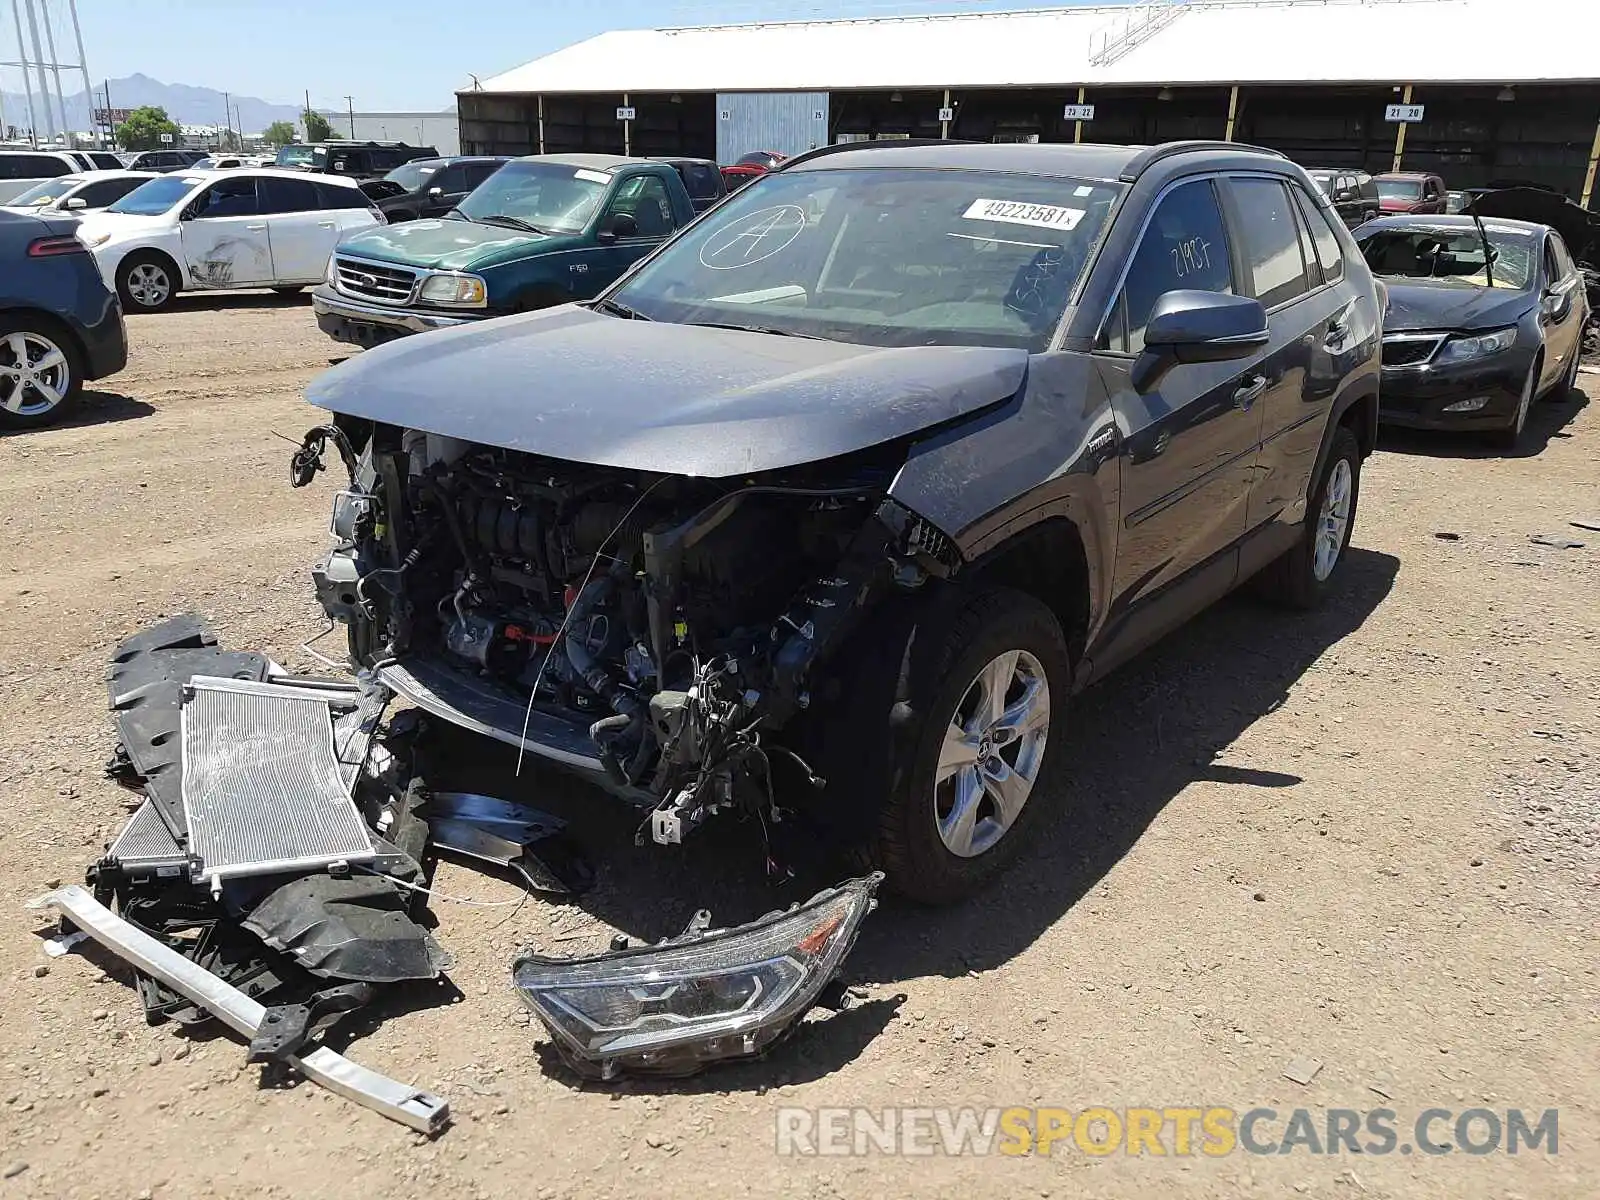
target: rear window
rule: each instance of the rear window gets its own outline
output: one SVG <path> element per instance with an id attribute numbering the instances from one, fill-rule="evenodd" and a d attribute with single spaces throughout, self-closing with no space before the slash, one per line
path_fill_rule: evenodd
<path id="1" fill-rule="evenodd" d="M 53 155 L 19 154 L 0 154 L 0 179 L 42 179 L 53 178 L 69 174 L 80 169 L 63 158 Z"/>
<path id="2" fill-rule="evenodd" d="M 1416 180 L 1380 179 L 1375 181 L 1379 198 L 1388 199 L 1412 200 L 1420 198 L 1422 191 L 1422 183 Z"/>
<path id="3" fill-rule="evenodd" d="M 313 211 L 321 208 L 317 188 L 307 179 L 285 179 L 262 175 L 258 182 L 260 198 L 260 212 L 269 214 Z"/>

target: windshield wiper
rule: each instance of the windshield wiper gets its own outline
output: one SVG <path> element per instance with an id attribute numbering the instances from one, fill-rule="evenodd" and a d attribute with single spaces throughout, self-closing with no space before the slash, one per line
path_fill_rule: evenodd
<path id="1" fill-rule="evenodd" d="M 603 298 L 593 302 L 590 306 L 592 310 L 609 312 L 616 316 L 627 319 L 648 321 L 652 319 L 628 306 L 610 298 Z"/>
<path id="2" fill-rule="evenodd" d="M 547 234 L 548 231 L 542 229 L 520 218 L 506 214 L 489 214 L 483 216 L 479 216 L 472 219 L 482 223 L 501 224 L 539 234 Z"/>
<path id="3" fill-rule="evenodd" d="M 790 330 L 767 326 L 731 323 L 705 322 L 685 322 L 684 324 L 700 327 L 733 330 L 767 335 L 805 338 L 809 340 L 825 340 L 816 335 L 800 333 Z"/>

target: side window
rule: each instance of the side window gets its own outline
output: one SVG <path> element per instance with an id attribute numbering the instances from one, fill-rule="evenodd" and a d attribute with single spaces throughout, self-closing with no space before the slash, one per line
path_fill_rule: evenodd
<path id="1" fill-rule="evenodd" d="M 1565 278 L 1574 272 L 1576 268 L 1564 241 L 1559 234 L 1551 233 L 1549 237 L 1550 243 L 1553 248 L 1556 262 L 1561 278 Z"/>
<path id="2" fill-rule="evenodd" d="M 470 163 L 465 166 L 467 181 L 466 185 L 469 190 L 474 189 L 485 181 L 499 170 L 502 164 L 491 162 L 487 163 Z"/>
<path id="3" fill-rule="evenodd" d="M 138 178 L 97 181 L 89 184 L 76 193 L 76 197 L 84 200 L 90 209 L 105 207 L 119 199 L 144 181 Z"/>
<path id="4" fill-rule="evenodd" d="M 1559 282 L 1564 277 L 1554 249 L 1555 237 L 1551 235 L 1545 239 L 1543 256 L 1544 260 L 1544 270 L 1546 286 L 1551 286 Z"/>
<path id="5" fill-rule="evenodd" d="M 466 168 L 460 164 L 452 164 L 437 173 L 426 182 L 429 189 L 437 187 L 444 194 L 456 194 L 468 190 Z"/>
<path id="6" fill-rule="evenodd" d="M 370 207 L 365 195 L 356 187 L 344 187 L 332 184 L 315 183 L 314 185 L 319 202 L 319 207 L 325 209 L 365 209 Z"/>
<path id="7" fill-rule="evenodd" d="M 254 178 L 236 178 L 222 180 L 213 185 L 202 194 L 197 202 L 196 213 L 197 218 L 221 218 L 259 215 L 260 209 L 256 192 L 256 182 Z"/>
<path id="8" fill-rule="evenodd" d="M 1343 254 L 1341 245 L 1328 218 L 1327 211 L 1317 204 L 1300 188 L 1294 186 L 1293 191 L 1299 204 L 1302 218 L 1313 239 L 1315 259 L 1320 266 L 1323 282 L 1334 282 L 1343 277 Z"/>
<path id="9" fill-rule="evenodd" d="M 1229 185 L 1238 209 L 1244 256 L 1253 277 L 1253 294 L 1269 309 L 1292 300 L 1308 290 L 1309 283 L 1296 222 L 1283 184 L 1276 180 L 1257 178 L 1229 179 Z"/>
<path id="10" fill-rule="evenodd" d="M 1306 274 L 1308 289 L 1320 286 L 1323 281 L 1315 250 L 1312 244 L 1309 228 L 1304 219 L 1303 213 L 1296 212 L 1295 219 L 1302 260 L 1306 265 Z M 1289 189 L 1292 194 L 1296 189 L 1291 185 Z"/>
<path id="11" fill-rule="evenodd" d="M 690 196 L 697 199 L 708 199 L 718 197 L 722 191 L 720 172 L 708 164 L 697 163 L 689 165 Z"/>
<path id="12" fill-rule="evenodd" d="M 318 210 L 321 206 L 316 188 L 309 180 L 287 179 L 264 176 L 258 179 L 260 191 L 260 211 L 265 214 L 277 214 L 294 213 Z"/>
<path id="13" fill-rule="evenodd" d="M 637 226 L 637 237 L 663 237 L 676 228 L 667 191 L 661 179 L 654 175 L 640 175 L 623 183 L 610 205 L 608 216 L 627 213 L 632 215 Z"/>
<path id="14" fill-rule="evenodd" d="M 1102 342 L 1104 348 L 1118 353 L 1137 354 L 1143 350 L 1145 328 L 1157 300 L 1168 291 L 1187 289 L 1232 293 L 1234 289 L 1227 237 L 1213 185 L 1206 179 L 1180 184 L 1161 199 L 1131 260 L 1120 300 Z"/>

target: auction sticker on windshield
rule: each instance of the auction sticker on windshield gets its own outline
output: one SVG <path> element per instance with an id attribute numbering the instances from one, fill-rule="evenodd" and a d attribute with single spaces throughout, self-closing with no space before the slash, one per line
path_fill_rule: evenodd
<path id="1" fill-rule="evenodd" d="M 1051 205 L 980 198 L 974 201 L 962 215 L 965 219 L 984 220 L 1072 231 L 1086 214 L 1086 210 Z"/>

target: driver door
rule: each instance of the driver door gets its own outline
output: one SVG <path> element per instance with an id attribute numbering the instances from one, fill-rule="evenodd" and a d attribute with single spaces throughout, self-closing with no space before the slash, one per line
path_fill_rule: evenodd
<path id="1" fill-rule="evenodd" d="M 196 288 L 231 288 L 269 284 L 275 279 L 268 227 L 257 192 L 257 179 L 252 176 L 231 176 L 218 180 L 192 200 L 180 220 L 180 236 L 187 270 Z"/>
<path id="2" fill-rule="evenodd" d="M 431 177 L 421 199 L 420 212 L 423 218 L 441 217 L 461 202 L 471 189 L 468 184 L 466 164 L 457 163 L 446 166 Z"/>
<path id="3" fill-rule="evenodd" d="M 1541 321 L 1544 325 L 1546 346 L 1543 387 L 1563 378 L 1570 366 L 1572 357 L 1581 353 L 1582 333 L 1588 317 L 1586 292 L 1582 279 L 1558 234 L 1551 233 L 1546 236 L 1543 257 L 1544 291 L 1541 301 Z"/>
<path id="4" fill-rule="evenodd" d="M 670 200 L 663 181 L 655 175 L 638 175 L 623 181 L 615 190 L 597 226 L 602 241 L 599 250 L 593 255 L 594 273 L 585 283 L 596 291 L 616 280 L 628 267 L 658 246 L 676 227 Z"/>

